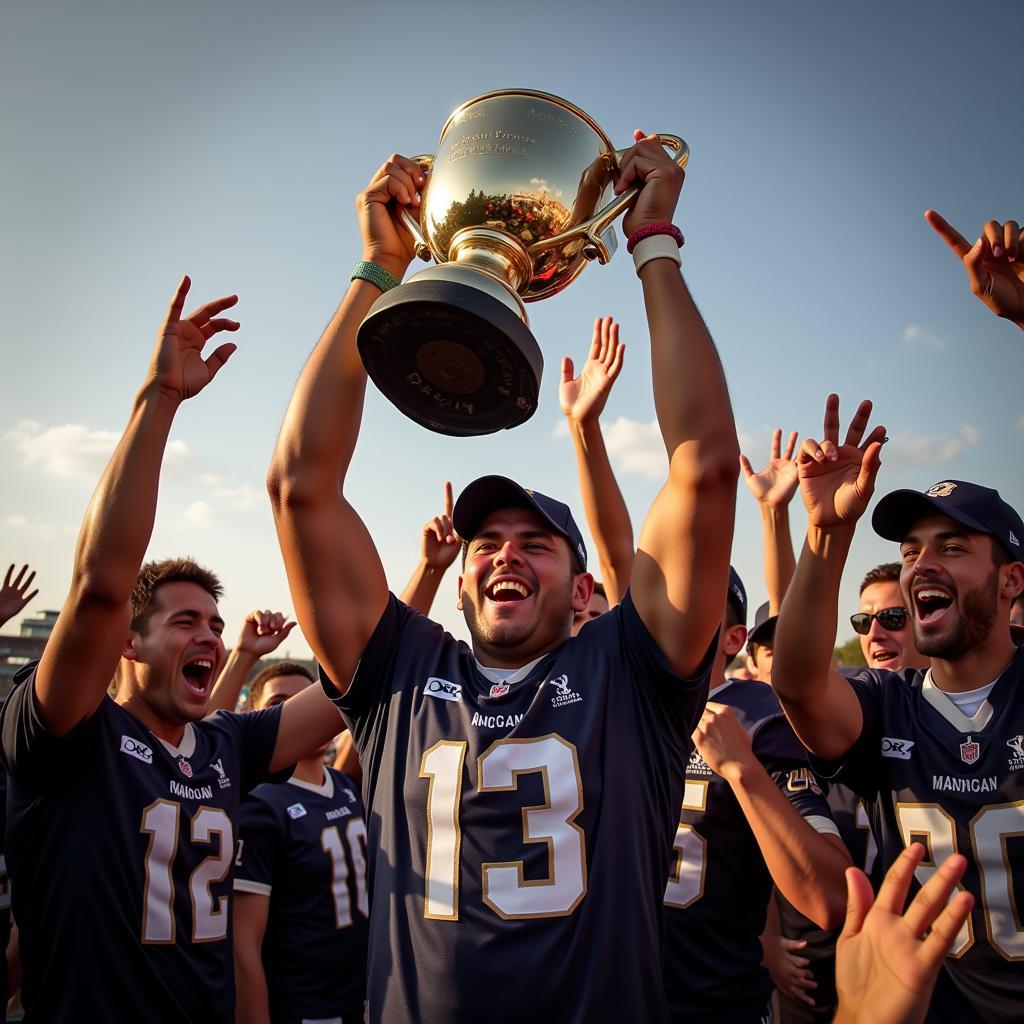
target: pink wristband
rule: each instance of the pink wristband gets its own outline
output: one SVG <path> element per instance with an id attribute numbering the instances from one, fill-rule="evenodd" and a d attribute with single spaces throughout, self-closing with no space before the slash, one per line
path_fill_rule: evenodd
<path id="1" fill-rule="evenodd" d="M 679 247 L 683 246 L 685 239 L 679 228 L 670 222 L 660 222 L 643 226 L 635 231 L 629 238 L 627 244 L 627 252 L 632 253 L 637 243 L 645 238 L 657 235 L 669 235 L 673 237 Z"/>

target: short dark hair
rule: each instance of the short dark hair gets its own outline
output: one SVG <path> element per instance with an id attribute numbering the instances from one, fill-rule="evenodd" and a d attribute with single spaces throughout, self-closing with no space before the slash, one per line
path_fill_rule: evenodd
<path id="1" fill-rule="evenodd" d="M 745 619 L 735 605 L 733 600 L 729 599 L 726 603 L 726 614 L 724 624 L 725 628 L 731 628 L 735 626 L 746 626 Z"/>
<path id="2" fill-rule="evenodd" d="M 763 647 L 770 651 L 774 651 L 774 640 L 778 618 L 774 615 L 757 629 L 751 631 L 751 635 L 747 642 L 747 652 L 750 657 L 755 657 L 755 650 L 759 647 Z"/>
<path id="3" fill-rule="evenodd" d="M 861 595 L 868 586 L 884 583 L 899 582 L 902 566 L 898 563 L 884 563 L 875 567 L 868 572 L 861 583 L 859 592 Z"/>
<path id="4" fill-rule="evenodd" d="M 298 662 L 288 661 L 279 661 L 271 664 L 260 671 L 250 683 L 247 701 L 247 706 L 250 710 L 255 707 L 268 683 L 274 679 L 283 676 L 301 676 L 307 679 L 312 683 L 316 681 L 311 671 L 304 665 Z"/>
<path id="5" fill-rule="evenodd" d="M 155 592 L 162 585 L 174 582 L 188 582 L 201 586 L 218 603 L 223 595 L 223 586 L 216 575 L 189 557 L 183 557 L 145 563 L 139 573 L 131 595 L 131 606 L 132 614 L 131 629 L 136 632 L 143 632 L 152 611 Z"/>
<path id="6" fill-rule="evenodd" d="M 593 593 L 598 595 L 608 601 L 606 590 L 603 582 L 595 580 L 594 585 Z"/>

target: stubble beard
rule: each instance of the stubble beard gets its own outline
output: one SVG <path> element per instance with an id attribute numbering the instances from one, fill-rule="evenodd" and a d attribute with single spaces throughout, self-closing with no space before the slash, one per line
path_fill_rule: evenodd
<path id="1" fill-rule="evenodd" d="M 474 599 L 463 598 L 463 615 L 474 646 L 494 650 L 503 651 L 521 646 L 532 638 L 536 639 L 538 647 L 552 645 L 544 642 L 547 632 L 552 634 L 552 644 L 556 638 L 550 620 L 551 608 L 565 609 L 564 619 L 571 625 L 569 610 L 571 606 L 572 578 L 569 579 L 562 593 L 558 594 L 549 591 L 539 609 L 540 614 L 530 621 L 488 623 L 484 621 L 481 609 Z"/>
<path id="2" fill-rule="evenodd" d="M 994 570 L 983 584 L 964 593 L 959 603 L 959 614 L 955 625 L 946 633 L 928 636 L 922 634 L 915 614 L 913 631 L 915 645 L 920 653 L 928 657 L 946 660 L 956 660 L 984 643 L 991 632 L 998 613 L 998 573 Z"/>

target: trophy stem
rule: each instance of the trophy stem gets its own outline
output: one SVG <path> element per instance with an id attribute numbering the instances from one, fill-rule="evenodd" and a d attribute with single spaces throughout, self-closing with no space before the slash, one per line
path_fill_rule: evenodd
<path id="1" fill-rule="evenodd" d="M 476 226 L 462 229 L 453 236 L 449 250 L 449 262 L 484 273 L 500 282 L 516 294 L 530 281 L 533 273 L 533 263 L 525 245 L 507 233 L 496 229 Z"/>

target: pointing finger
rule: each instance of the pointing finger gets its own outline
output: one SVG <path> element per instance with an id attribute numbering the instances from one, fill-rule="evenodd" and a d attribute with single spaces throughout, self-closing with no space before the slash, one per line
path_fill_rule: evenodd
<path id="1" fill-rule="evenodd" d="M 453 493 L 451 481 L 446 481 L 444 488 L 444 516 L 450 520 L 453 512 Z"/>
<path id="2" fill-rule="evenodd" d="M 182 278 L 171 301 L 167 316 L 166 322 L 171 323 L 180 321 L 185 301 L 191 285 L 191 280 L 186 273 Z"/>
<path id="3" fill-rule="evenodd" d="M 943 239 L 950 248 L 961 258 L 970 250 L 971 244 L 951 225 L 939 214 L 933 210 L 927 210 L 925 214 L 925 219 L 929 224 Z"/>
<path id="4" fill-rule="evenodd" d="M 833 392 L 827 398 L 823 426 L 823 440 L 838 443 L 840 423 L 839 412 L 839 396 Z"/>

